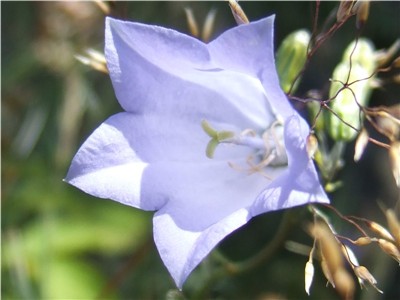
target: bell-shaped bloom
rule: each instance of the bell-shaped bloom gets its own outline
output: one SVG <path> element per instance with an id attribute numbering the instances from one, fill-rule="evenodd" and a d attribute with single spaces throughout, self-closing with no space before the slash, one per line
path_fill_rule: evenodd
<path id="1" fill-rule="evenodd" d="M 139 209 L 156 211 L 153 221 L 154 239 L 162 260 L 180 289 L 188 275 L 222 239 L 258 214 L 314 202 L 329 202 L 320 184 L 315 168 L 306 151 L 306 139 L 309 133 L 308 125 L 291 106 L 280 87 L 274 63 L 273 34 L 273 16 L 256 22 L 239 26 L 227 31 L 210 43 L 206 44 L 196 39 L 169 29 L 107 18 L 106 29 L 105 51 L 108 67 L 117 98 L 124 111 L 112 116 L 99 126 L 81 147 L 72 162 L 65 181 L 92 195 L 113 200 Z"/>

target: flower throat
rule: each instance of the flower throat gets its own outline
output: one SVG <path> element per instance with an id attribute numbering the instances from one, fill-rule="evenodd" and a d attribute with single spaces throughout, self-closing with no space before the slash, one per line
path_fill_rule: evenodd
<path id="1" fill-rule="evenodd" d="M 211 139 L 207 145 L 206 150 L 206 156 L 213 159 L 216 148 L 220 144 L 231 144 L 235 145 L 246 146 L 255 150 L 246 158 L 247 168 L 244 168 L 231 162 L 227 162 L 233 169 L 246 172 L 250 174 L 256 173 L 260 173 L 265 177 L 270 179 L 264 172 L 267 167 L 277 168 L 287 166 L 288 162 L 283 139 L 283 125 L 281 121 L 277 120 L 272 123 L 265 131 L 260 134 L 251 129 L 247 129 L 238 134 L 232 131 L 217 131 L 204 119 L 201 124 L 203 129 Z"/>

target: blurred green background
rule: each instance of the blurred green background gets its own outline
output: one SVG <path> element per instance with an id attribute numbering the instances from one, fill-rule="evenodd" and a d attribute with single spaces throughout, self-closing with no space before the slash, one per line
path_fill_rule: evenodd
<path id="1" fill-rule="evenodd" d="M 73 56 L 92 48 L 102 51 L 104 36 L 104 14 L 96 2 L 1 2 L 2 42 L 1 56 L 2 104 L 1 108 L 2 146 L 2 299 L 164 299 L 174 285 L 159 257 L 152 239 L 152 214 L 89 196 L 62 181 L 73 155 L 84 140 L 105 118 L 121 110 L 115 98 L 109 76 L 79 63 Z M 333 288 L 326 288 L 322 273 L 318 269 L 310 298 L 305 294 L 303 285 L 305 257 L 283 249 L 272 260 L 249 273 L 216 282 L 210 289 L 209 297 L 217 299 L 337 299 Z M 346 168 L 339 174 L 344 186 L 332 195 L 332 201 L 343 213 L 357 215 L 384 223 L 384 217 L 377 205 L 378 200 L 391 208 L 399 202 L 399 192 L 391 175 L 386 151 L 370 145 L 361 162 L 355 165 L 352 159 L 354 145 L 350 144 L 346 153 Z M 228 4 L 223 2 L 111 2 L 111 14 L 115 17 L 171 27 L 185 33 L 189 33 L 183 8 L 191 7 L 200 26 L 210 8 L 217 9 L 214 36 L 235 25 Z M 307 2 L 240 2 L 251 21 L 273 14 L 277 14 L 275 38 L 277 46 L 288 33 L 300 28 L 311 28 L 314 4 Z M 278 212 L 257 217 L 246 226 L 228 237 L 221 245 L 220 251 L 235 260 L 249 257 L 270 240 L 282 214 Z M 310 89 L 325 89 L 331 72 L 341 58 L 342 51 L 356 35 L 353 19 L 332 37 L 313 60 L 299 90 L 299 95 Z M 400 277 L 398 264 L 385 257 L 375 246 L 358 251 L 359 258 L 376 276 L 379 287 L 386 292 L 382 297 L 371 288 L 357 293 L 358 299 L 400 299 Z M 400 2 L 373 2 L 371 8 L 370 18 L 363 34 L 372 39 L 378 49 L 389 47 L 400 35 Z M 398 104 L 400 97 L 398 86 L 387 84 L 383 90 L 375 91 L 370 102 L 372 106 Z M 189 279 L 184 289 L 188 298 L 209 273 L 208 259 Z M 292 232 L 290 239 L 310 246 L 312 242 L 301 226 Z M 322 1 L 320 24 L 331 15 L 338 3 Z"/>

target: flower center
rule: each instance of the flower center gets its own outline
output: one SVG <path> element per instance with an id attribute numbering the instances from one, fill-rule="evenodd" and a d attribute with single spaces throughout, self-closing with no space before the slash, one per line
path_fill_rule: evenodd
<path id="1" fill-rule="evenodd" d="M 203 130 L 211 137 L 211 139 L 206 148 L 206 154 L 209 158 L 213 158 L 216 147 L 220 144 L 229 144 L 245 146 L 254 149 L 248 156 L 246 161 L 248 166 L 244 168 L 233 163 L 229 162 L 229 165 L 236 170 L 245 171 L 250 174 L 257 172 L 268 178 L 264 172 L 266 167 L 271 167 L 276 168 L 286 166 L 288 162 L 283 140 L 283 126 L 282 122 L 277 120 L 274 122 L 260 134 L 251 129 L 247 129 L 238 134 L 231 131 L 218 131 L 211 127 L 211 126 L 207 121 L 203 120 L 202 125 Z"/>

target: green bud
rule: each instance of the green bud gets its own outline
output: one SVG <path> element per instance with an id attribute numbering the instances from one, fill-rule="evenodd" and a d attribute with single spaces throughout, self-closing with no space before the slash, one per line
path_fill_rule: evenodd
<path id="1" fill-rule="evenodd" d="M 330 98 L 336 97 L 331 102 L 331 108 L 340 118 L 357 129 L 361 129 L 363 120 L 359 105 L 366 106 L 373 87 L 371 86 L 372 78 L 369 78 L 375 70 L 377 64 L 374 46 L 369 40 L 361 38 L 357 42 L 353 41 L 346 49 L 343 56 L 342 61 L 335 69 L 332 76 L 332 81 L 329 94 Z M 345 124 L 333 114 L 329 114 L 328 121 L 328 130 L 331 137 L 335 140 L 351 141 L 357 136 L 358 132 Z M 342 89 L 345 82 L 350 84 L 348 88 Z"/>
<path id="2" fill-rule="evenodd" d="M 285 93 L 288 93 L 294 81 L 299 73 L 302 69 L 306 61 L 307 57 L 307 52 L 308 46 L 311 36 L 309 32 L 305 30 L 299 30 L 292 33 L 285 38 L 279 48 L 277 52 L 276 59 L 277 70 L 279 77 L 281 86 Z M 292 92 L 294 92 L 298 85 L 299 81 L 298 79 L 293 87 Z"/>
<path id="3" fill-rule="evenodd" d="M 348 63 L 340 63 L 334 71 L 329 94 L 330 98 L 335 97 L 331 102 L 331 108 L 337 115 L 330 113 L 328 119 L 328 124 L 327 128 L 331 137 L 335 140 L 352 141 L 357 135 L 357 131 L 350 127 L 341 120 L 343 120 L 355 128 L 360 129 L 363 119 L 363 118 L 360 112 L 360 108 L 357 102 L 361 105 L 366 105 L 370 91 L 369 80 L 361 80 L 369 76 L 369 73 L 361 66 L 356 64 L 352 66 L 348 82 L 352 84 L 347 88 L 343 89 L 343 83 L 347 80 L 350 69 Z M 357 80 L 361 81 L 354 82 Z"/>
<path id="4" fill-rule="evenodd" d="M 370 40 L 364 38 L 360 38 L 357 43 L 356 49 L 355 47 L 356 41 L 353 41 L 346 49 L 343 56 L 342 61 L 349 63 L 350 59 L 351 54 L 351 61 L 353 65 L 357 64 L 361 66 L 371 75 L 375 71 L 376 67 L 376 59 L 375 48 Z"/>
<path id="5" fill-rule="evenodd" d="M 331 193 L 339 189 L 343 184 L 343 182 L 341 181 L 337 181 L 335 182 L 331 182 L 326 184 L 325 187 L 324 186 L 326 192 Z"/>

